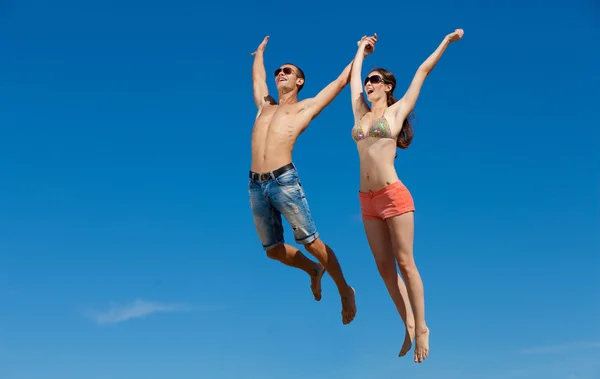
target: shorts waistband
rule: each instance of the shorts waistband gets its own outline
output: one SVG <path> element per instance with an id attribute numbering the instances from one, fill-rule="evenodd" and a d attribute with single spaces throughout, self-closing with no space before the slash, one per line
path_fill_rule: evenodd
<path id="1" fill-rule="evenodd" d="M 373 198 L 381 195 L 387 192 L 396 188 L 403 188 L 404 184 L 399 180 L 398 180 L 379 189 L 375 191 L 373 191 L 363 192 L 359 191 L 359 196 L 363 198 Z"/>
<path id="2" fill-rule="evenodd" d="M 252 181 L 265 182 L 272 179 L 276 179 L 278 177 L 291 170 L 296 168 L 293 162 L 269 172 L 263 173 L 252 172 L 250 169 L 249 176 Z"/>

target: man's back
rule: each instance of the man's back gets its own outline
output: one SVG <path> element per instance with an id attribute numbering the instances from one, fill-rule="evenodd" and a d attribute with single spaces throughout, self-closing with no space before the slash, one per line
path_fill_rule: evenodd
<path id="1" fill-rule="evenodd" d="M 310 122 L 310 118 L 303 114 L 303 102 L 298 102 L 293 104 L 273 105 L 267 102 L 260 111 L 255 121 L 252 136 L 251 148 L 252 154 L 251 170 L 257 172 L 268 172 L 276 169 L 288 163 L 292 162 L 292 152 L 296 141 L 298 137 L 306 128 Z"/>

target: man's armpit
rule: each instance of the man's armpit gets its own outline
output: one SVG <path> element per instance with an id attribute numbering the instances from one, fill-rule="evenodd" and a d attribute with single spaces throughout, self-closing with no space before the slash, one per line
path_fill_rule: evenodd
<path id="1" fill-rule="evenodd" d="M 270 95 L 266 95 L 264 99 L 265 102 L 270 104 L 273 105 L 277 105 L 277 103 L 275 99 Z"/>

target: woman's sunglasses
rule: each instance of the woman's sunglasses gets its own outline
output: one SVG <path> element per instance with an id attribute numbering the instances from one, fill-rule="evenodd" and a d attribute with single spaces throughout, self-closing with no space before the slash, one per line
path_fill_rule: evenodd
<path id="1" fill-rule="evenodd" d="M 365 85 L 370 82 L 373 84 L 375 84 L 385 82 L 383 78 L 381 76 L 377 75 L 373 75 L 364 79 L 364 85 Z"/>

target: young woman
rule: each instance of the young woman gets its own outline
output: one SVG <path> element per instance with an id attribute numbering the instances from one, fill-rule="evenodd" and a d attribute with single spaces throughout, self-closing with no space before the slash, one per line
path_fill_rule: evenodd
<path id="1" fill-rule="evenodd" d="M 404 96 L 399 100 L 395 99 L 393 93 L 396 86 L 396 79 L 390 71 L 380 68 L 371 71 L 364 81 L 364 91 L 371 106 L 367 105 L 363 95 L 363 83 L 361 79 L 361 70 L 364 57 L 373 52 L 377 39 L 376 33 L 373 37 L 363 37 L 360 41 L 351 72 L 351 95 L 355 124 L 352 130 L 352 138 L 356 141 L 360 159 L 360 181 L 359 196 L 365 232 L 381 276 L 406 328 L 405 339 L 399 355 L 403 356 L 409 351 L 415 338 L 414 361 L 419 363 L 427 358 L 429 350 L 429 330 L 425 321 L 423 284 L 413 256 L 414 215 L 415 207 L 410 193 L 397 176 L 394 165 L 397 147 L 404 149 L 410 145 L 413 135 L 413 130 L 408 119 L 413 110 L 425 79 L 435 66 L 450 43 L 460 40 L 464 33 L 462 29 L 457 29 L 452 33 L 446 36 L 436 50 L 421 64 Z M 406 285 L 397 274 L 397 265 Z"/>

